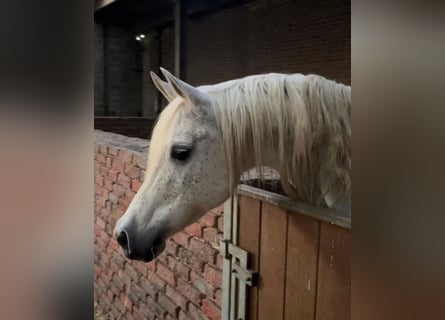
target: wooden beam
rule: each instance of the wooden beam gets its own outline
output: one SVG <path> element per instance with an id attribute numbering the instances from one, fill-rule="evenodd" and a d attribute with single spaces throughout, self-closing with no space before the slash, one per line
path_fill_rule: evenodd
<path id="1" fill-rule="evenodd" d="M 187 14 L 186 1 L 184 0 L 176 0 L 174 10 L 175 32 L 175 75 L 179 78 L 185 80 L 186 76 L 185 73 L 186 51 L 186 44 L 187 40 L 186 27 Z"/>

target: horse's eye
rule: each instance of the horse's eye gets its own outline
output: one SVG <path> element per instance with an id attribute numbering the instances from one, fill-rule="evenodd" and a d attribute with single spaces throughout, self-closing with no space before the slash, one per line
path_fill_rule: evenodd
<path id="1" fill-rule="evenodd" d="M 182 146 L 173 146 L 171 150 L 171 157 L 176 160 L 183 161 L 187 160 L 190 155 L 191 152 L 191 148 L 186 147 Z"/>

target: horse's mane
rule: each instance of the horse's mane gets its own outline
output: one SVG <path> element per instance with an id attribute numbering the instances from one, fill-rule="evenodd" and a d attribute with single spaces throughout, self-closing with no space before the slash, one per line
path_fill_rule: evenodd
<path id="1" fill-rule="evenodd" d="M 336 204 L 350 202 L 351 180 L 351 88 L 316 75 L 287 74 L 267 74 L 256 76 L 251 76 L 222 85 L 199 87 L 213 96 L 215 104 L 214 108 L 217 123 L 222 134 L 230 176 L 232 189 L 238 184 L 242 170 L 246 168 L 246 149 L 253 152 L 257 169 L 261 174 L 263 166 L 267 166 L 264 157 L 264 151 L 272 147 L 277 150 L 278 170 L 283 189 L 290 196 L 304 200 L 316 205 L 320 204 L 327 194 L 334 199 Z"/>

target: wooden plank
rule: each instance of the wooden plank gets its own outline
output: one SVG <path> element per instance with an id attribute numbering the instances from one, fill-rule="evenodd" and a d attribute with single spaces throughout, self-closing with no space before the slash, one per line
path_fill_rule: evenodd
<path id="1" fill-rule="evenodd" d="M 246 196 L 240 196 L 239 207 L 239 235 L 238 233 L 239 246 L 249 252 L 250 258 L 250 263 L 249 268 L 254 271 L 259 272 L 259 250 L 261 214 L 261 205 L 260 201 Z M 246 319 L 255 320 L 258 318 L 257 312 L 258 302 L 258 287 L 248 287 L 247 312 Z"/>
<path id="2" fill-rule="evenodd" d="M 284 319 L 289 320 L 314 319 L 315 311 L 315 303 L 317 283 L 317 269 L 318 251 L 320 222 L 312 218 L 306 217 L 302 215 L 289 212 L 288 223 L 287 253 L 286 272 L 285 313 Z"/>
<path id="3" fill-rule="evenodd" d="M 286 196 L 278 194 L 246 185 L 239 185 L 236 192 L 241 195 L 245 195 L 283 208 L 295 212 L 327 222 L 346 228 L 351 229 L 351 217 L 345 213 L 322 207 L 314 207 L 304 202 L 295 200 Z"/>
<path id="4" fill-rule="evenodd" d="M 350 262 L 351 248 L 351 233 L 350 231 L 328 223 L 321 223 L 320 236 L 320 244 L 318 274 L 318 281 L 316 305 L 316 320 L 339 319 L 350 319 L 351 313 L 351 266 Z"/>
<path id="5" fill-rule="evenodd" d="M 287 216 L 287 212 L 281 208 L 272 205 L 268 203 L 262 203 L 261 224 L 260 257 L 260 271 L 258 318 L 260 320 L 283 319 L 284 294 L 284 287 L 286 259 Z"/>

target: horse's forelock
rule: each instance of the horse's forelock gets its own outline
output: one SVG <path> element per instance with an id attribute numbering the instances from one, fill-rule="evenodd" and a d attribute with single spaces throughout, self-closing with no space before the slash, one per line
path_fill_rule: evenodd
<path id="1" fill-rule="evenodd" d="M 174 121 L 179 111 L 184 103 L 184 99 L 180 97 L 177 97 L 164 109 L 158 118 L 151 137 L 148 155 L 148 160 L 145 178 L 149 177 L 155 172 L 159 165 L 168 145 L 168 143 L 171 139 L 172 135 Z"/>

